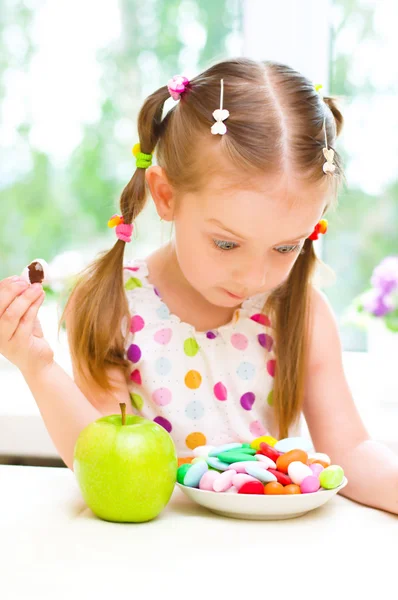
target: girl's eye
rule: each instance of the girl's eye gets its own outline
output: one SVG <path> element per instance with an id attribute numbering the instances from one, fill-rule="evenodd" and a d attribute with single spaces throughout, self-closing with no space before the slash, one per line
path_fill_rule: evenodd
<path id="1" fill-rule="evenodd" d="M 275 249 L 280 253 L 283 254 L 287 254 L 292 252 L 296 252 L 300 249 L 300 245 L 296 245 L 292 246 L 281 246 Z"/>
<path id="2" fill-rule="evenodd" d="M 219 240 L 213 239 L 213 241 L 216 247 L 217 248 L 222 251 L 227 251 L 235 249 L 238 245 L 232 242 L 225 241 L 223 240 Z"/>

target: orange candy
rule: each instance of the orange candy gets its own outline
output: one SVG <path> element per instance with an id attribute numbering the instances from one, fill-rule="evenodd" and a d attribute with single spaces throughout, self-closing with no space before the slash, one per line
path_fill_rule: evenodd
<path id="1" fill-rule="evenodd" d="M 292 450 L 283 454 L 279 456 L 276 462 L 276 466 L 279 471 L 283 473 L 288 473 L 288 467 L 291 462 L 298 461 L 303 463 L 307 465 L 308 461 L 308 457 L 307 453 L 301 450 L 297 449 L 298 450 Z"/>
<path id="2" fill-rule="evenodd" d="M 264 486 L 264 494 L 269 495 L 279 495 L 284 494 L 284 489 L 283 485 L 278 482 L 273 481 L 268 483 Z"/>
<path id="3" fill-rule="evenodd" d="M 316 464 L 316 463 L 321 465 L 325 468 L 329 467 L 330 465 L 331 464 L 324 461 L 317 459 L 309 459 L 308 464 Z"/>
<path id="4" fill-rule="evenodd" d="M 292 484 L 285 486 L 283 489 L 283 493 L 286 494 L 301 494 L 301 490 L 299 485 L 293 484 Z"/>

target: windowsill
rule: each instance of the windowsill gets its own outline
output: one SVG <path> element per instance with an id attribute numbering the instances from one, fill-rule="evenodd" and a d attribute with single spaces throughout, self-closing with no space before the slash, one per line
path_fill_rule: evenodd
<path id="1" fill-rule="evenodd" d="M 46 429 L 37 405 L 24 379 L 18 369 L 0 355 L 0 373 L 1 389 L 0 412 L 0 455 L 55 457 L 59 456 Z M 398 386 L 393 398 L 385 398 L 383 392 L 383 381 L 372 371 L 369 354 L 358 352 L 343 352 L 343 358 L 346 376 L 361 416 L 371 436 L 376 439 L 386 443 L 398 453 L 397 425 L 398 421 Z M 55 353 L 55 359 L 69 375 L 73 374 L 67 344 L 65 331 L 61 330 L 60 340 L 57 339 L 56 312 L 50 308 L 41 318 L 44 333 Z"/>

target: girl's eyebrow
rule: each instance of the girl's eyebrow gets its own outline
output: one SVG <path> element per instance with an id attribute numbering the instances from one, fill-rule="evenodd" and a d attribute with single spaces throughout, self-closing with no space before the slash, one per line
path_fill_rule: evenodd
<path id="1" fill-rule="evenodd" d="M 206 222 L 211 222 L 216 224 L 222 228 L 236 237 L 242 240 L 245 240 L 246 238 L 229 228 L 225 226 L 222 222 L 217 219 L 213 218 L 209 219 L 207 219 Z M 306 238 L 314 231 L 312 230 L 310 231 L 305 233 L 298 236 L 278 243 L 281 244 L 289 242 L 287 241 L 292 241 L 297 239 Z M 274 244 L 277 245 L 279 244 Z"/>

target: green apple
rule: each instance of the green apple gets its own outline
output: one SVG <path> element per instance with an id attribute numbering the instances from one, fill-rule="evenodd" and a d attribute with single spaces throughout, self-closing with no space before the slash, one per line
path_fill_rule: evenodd
<path id="1" fill-rule="evenodd" d="M 91 423 L 81 432 L 75 446 L 73 469 L 83 497 L 89 508 L 101 519 L 116 522 L 144 522 L 155 518 L 169 502 L 175 485 L 178 464 L 175 446 L 170 435 L 163 427 L 152 421 L 136 415 L 126 415 L 125 410 L 126 404 L 120 404 L 122 415 L 113 415 L 102 417 Z"/>

